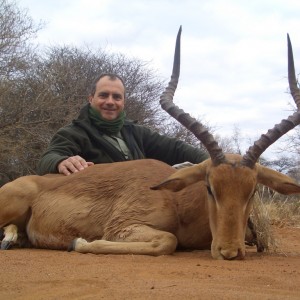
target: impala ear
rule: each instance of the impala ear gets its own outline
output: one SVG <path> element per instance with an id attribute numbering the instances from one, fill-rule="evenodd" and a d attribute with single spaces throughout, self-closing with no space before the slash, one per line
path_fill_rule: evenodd
<path id="1" fill-rule="evenodd" d="M 191 167 L 187 167 L 179 170 L 173 174 L 164 181 L 160 183 L 157 185 L 151 187 L 151 189 L 156 190 L 160 190 L 165 189 L 170 190 L 175 192 L 179 191 L 188 186 L 197 182 L 204 180 L 206 175 L 206 171 L 208 163 L 208 161 L 205 161 L 197 165 L 195 165 Z"/>
<path id="2" fill-rule="evenodd" d="M 179 191 L 186 187 L 186 185 L 182 179 L 178 178 L 173 178 L 175 179 L 168 179 L 157 185 L 150 187 L 153 190 L 161 190 L 166 189 L 175 192 Z"/>
<path id="3" fill-rule="evenodd" d="M 276 171 L 266 167 L 257 164 L 258 172 L 258 178 L 257 176 L 258 183 L 260 183 L 282 194 L 287 195 L 300 193 L 300 185 L 291 178 L 288 176 Z"/>

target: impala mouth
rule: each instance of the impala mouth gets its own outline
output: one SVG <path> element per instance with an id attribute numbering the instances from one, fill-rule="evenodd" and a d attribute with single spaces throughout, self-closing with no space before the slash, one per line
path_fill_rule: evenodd
<path id="1" fill-rule="evenodd" d="M 236 250 L 238 251 L 234 250 L 236 251 L 227 251 L 221 250 L 220 253 L 224 260 L 242 260 L 244 259 L 244 255 L 242 250 L 240 249 Z"/>

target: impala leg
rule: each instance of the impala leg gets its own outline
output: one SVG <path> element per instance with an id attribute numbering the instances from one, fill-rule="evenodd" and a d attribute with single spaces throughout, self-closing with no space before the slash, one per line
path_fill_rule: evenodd
<path id="1" fill-rule="evenodd" d="M 248 230 L 251 234 L 251 238 L 247 238 L 247 234 L 246 237 L 246 242 L 245 240 L 246 245 L 250 245 L 251 246 L 255 245 L 257 249 L 257 252 L 263 252 L 264 250 L 264 246 L 260 241 L 257 235 L 257 231 L 256 230 L 253 222 L 249 216 L 247 223 L 247 232 Z"/>
<path id="2" fill-rule="evenodd" d="M 1 242 L 1 250 L 7 250 L 11 248 L 14 244 L 16 244 L 18 237 L 18 229 L 16 225 L 12 224 L 9 225 L 3 228 L 3 235 L 4 237 Z"/>
<path id="3" fill-rule="evenodd" d="M 72 245 L 73 250 L 77 252 L 83 253 L 106 254 L 129 254 L 150 255 L 155 256 L 171 254 L 176 250 L 177 244 L 177 238 L 171 233 L 154 229 L 144 225 L 132 225 L 123 229 L 118 235 L 114 241 L 103 240 L 97 240 L 89 242 L 81 238 L 75 240 Z"/>

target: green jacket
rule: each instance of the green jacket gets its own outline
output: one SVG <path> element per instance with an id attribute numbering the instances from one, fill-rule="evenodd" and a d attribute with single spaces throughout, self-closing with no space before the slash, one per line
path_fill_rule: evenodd
<path id="1" fill-rule="evenodd" d="M 92 124 L 88 114 L 89 104 L 82 108 L 77 119 L 70 124 L 60 129 L 53 137 L 48 148 L 42 157 L 38 164 L 37 173 L 41 175 L 49 173 L 58 173 L 57 167 L 60 162 L 68 157 L 78 155 L 95 164 L 122 161 L 126 160 L 123 154 L 103 137 L 103 133 Z M 121 130 L 122 135 L 126 144 L 130 151 L 133 159 L 151 158 L 163 161 L 168 164 L 171 165 L 187 161 L 194 163 L 198 163 L 208 158 L 208 154 L 181 141 L 157 133 L 146 127 L 138 125 L 132 121 L 126 120 Z"/>

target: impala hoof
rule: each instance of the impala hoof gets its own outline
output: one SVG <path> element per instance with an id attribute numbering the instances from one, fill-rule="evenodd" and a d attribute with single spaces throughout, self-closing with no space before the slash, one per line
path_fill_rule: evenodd
<path id="1" fill-rule="evenodd" d="M 87 242 L 85 239 L 79 238 L 77 238 L 73 240 L 69 246 L 68 249 L 69 252 L 73 251 L 78 251 L 78 247 L 82 246 L 88 243 Z M 77 250 L 76 249 L 77 246 Z"/>
<path id="2" fill-rule="evenodd" d="M 2 241 L 1 244 L 1 250 L 7 250 L 11 249 L 13 244 L 9 241 Z"/>
<path id="3" fill-rule="evenodd" d="M 1 241 L 4 237 L 4 230 L 2 227 L 0 230 L 0 239 Z"/>
<path id="4" fill-rule="evenodd" d="M 68 252 L 75 251 L 76 240 L 78 239 L 74 239 L 69 245 L 67 250 Z"/>

